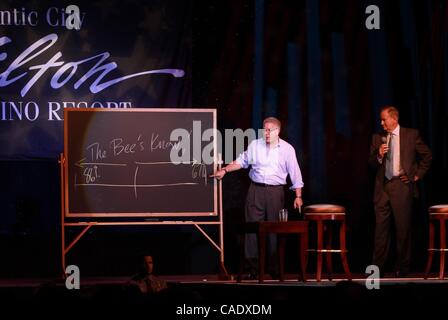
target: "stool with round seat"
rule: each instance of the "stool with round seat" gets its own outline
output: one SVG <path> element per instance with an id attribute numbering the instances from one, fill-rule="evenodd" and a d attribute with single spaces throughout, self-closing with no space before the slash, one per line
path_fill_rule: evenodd
<path id="1" fill-rule="evenodd" d="M 428 211 L 429 213 L 429 240 L 428 257 L 427 264 L 425 272 L 425 280 L 429 273 L 432 263 L 434 251 L 438 251 L 440 254 L 439 277 L 440 279 L 444 279 L 445 258 L 445 254 L 448 250 L 446 244 L 446 220 L 448 220 L 448 204 L 439 205 L 431 206 Z M 439 231 L 440 243 L 439 248 L 434 248 L 434 238 L 435 224 L 436 220 L 439 224 Z"/>
<path id="2" fill-rule="evenodd" d="M 305 207 L 304 210 L 305 220 L 314 221 L 317 223 L 317 267 L 316 280 L 319 281 L 321 280 L 323 252 L 326 254 L 327 270 L 329 274 L 329 280 L 332 280 L 332 260 L 331 253 L 340 253 L 344 270 L 348 279 L 351 280 L 351 275 L 347 259 L 346 238 L 346 233 L 345 208 L 339 205 L 327 204 L 316 204 Z M 327 227 L 327 237 L 326 248 L 324 248 L 324 227 L 327 223 L 329 227 L 332 227 L 328 224 L 334 221 L 340 222 L 339 227 L 340 249 L 332 249 L 332 229 Z"/>

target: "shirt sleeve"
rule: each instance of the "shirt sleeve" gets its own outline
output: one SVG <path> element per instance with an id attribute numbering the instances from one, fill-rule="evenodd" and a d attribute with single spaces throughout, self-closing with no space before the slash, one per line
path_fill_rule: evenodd
<path id="1" fill-rule="evenodd" d="M 255 142 L 251 142 L 248 147 L 247 150 L 240 154 L 236 160 L 234 161 L 237 163 L 243 168 L 246 169 L 249 167 L 250 161 L 249 162 L 251 150 L 253 147 L 253 143 Z"/>
<path id="2" fill-rule="evenodd" d="M 298 188 L 302 188 L 304 185 L 300 168 L 296 157 L 295 151 L 292 147 L 289 153 L 288 151 L 287 162 L 287 168 L 292 184 L 291 188 L 289 189 L 294 190 Z"/>

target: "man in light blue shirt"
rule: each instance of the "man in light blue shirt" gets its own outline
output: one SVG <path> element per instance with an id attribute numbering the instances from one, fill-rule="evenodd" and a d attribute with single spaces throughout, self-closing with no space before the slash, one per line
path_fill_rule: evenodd
<path id="1" fill-rule="evenodd" d="M 295 151 L 291 145 L 279 137 L 281 126 L 280 121 L 272 116 L 264 120 L 263 124 L 264 136 L 251 142 L 246 151 L 235 160 L 212 175 L 218 179 L 222 179 L 226 173 L 250 167 L 249 175 L 251 182 L 246 200 L 245 213 L 246 222 L 269 221 L 278 221 L 278 214 L 280 209 L 284 208 L 284 188 L 288 174 L 292 183 L 291 189 L 296 193 L 293 205 L 295 209 L 300 209 L 303 204 L 302 193 L 303 182 Z M 246 234 L 245 249 L 245 256 L 251 268 L 252 277 L 256 277 L 255 271 L 257 264 L 257 240 L 255 234 Z M 271 258 L 276 252 L 276 237 L 272 233 L 269 237 L 268 245 L 270 256 L 270 272 L 276 274 L 278 269 L 274 264 L 275 259 Z"/>

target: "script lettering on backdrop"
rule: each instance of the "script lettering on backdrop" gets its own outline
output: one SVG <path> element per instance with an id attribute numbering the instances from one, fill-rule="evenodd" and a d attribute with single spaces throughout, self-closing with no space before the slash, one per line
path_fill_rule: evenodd
<path id="1" fill-rule="evenodd" d="M 167 2 L 139 2 L 124 0 L 101 9 L 98 16 L 98 9 L 104 2 L 96 0 L 80 5 L 74 3 L 65 7 L 50 6 L 40 3 L 17 0 L 9 4 L 0 4 L 0 144 L 4 147 L 0 151 L 0 157 L 56 157 L 62 150 L 62 133 L 63 109 L 68 108 L 96 108 L 191 107 L 191 79 L 184 76 L 191 63 L 191 34 L 184 30 L 191 28 L 190 17 L 185 15 L 187 3 Z"/>
<path id="2" fill-rule="evenodd" d="M 79 88 L 88 80 L 92 77 L 97 77 L 89 87 L 90 93 L 97 93 L 111 86 L 123 81 L 140 76 L 154 74 L 169 74 L 177 78 L 184 76 L 184 71 L 180 69 L 169 69 L 149 70 L 117 78 L 107 81 L 101 82 L 109 73 L 117 68 L 117 64 L 114 62 L 104 63 L 110 56 L 109 52 L 105 52 L 92 57 L 73 62 L 65 62 L 61 60 L 62 52 L 58 52 L 44 64 L 36 65 L 29 65 L 28 70 L 32 71 L 36 70 L 35 74 L 30 78 L 20 92 L 20 96 L 24 97 L 33 85 L 48 71 L 52 68 L 58 68 L 52 77 L 49 85 L 54 89 L 59 89 L 75 76 L 78 67 L 84 63 L 96 60 L 96 64 L 76 81 L 72 87 L 76 90 Z M 14 77 L 14 71 L 18 70 L 43 53 L 53 45 L 59 37 L 55 34 L 50 34 L 37 41 L 29 47 L 14 60 L 5 71 L 0 74 L 0 87 L 6 87 L 23 78 L 28 76 L 29 72 L 17 72 Z M 13 42 L 10 38 L 5 36 L 0 38 L 0 46 Z M 5 60 L 8 56 L 6 52 L 0 52 L 0 61 Z M 55 112 L 48 112 L 51 117 Z"/>
<path id="3" fill-rule="evenodd" d="M 139 76 L 153 74 L 170 74 L 175 77 L 184 77 L 184 71 L 179 69 L 162 69 L 145 71 L 117 78 L 101 83 L 101 80 L 118 66 L 115 62 L 104 63 L 110 56 L 108 51 L 92 57 L 74 62 L 57 61 L 62 57 L 62 52 L 58 52 L 44 64 L 32 66 L 34 65 L 29 66 L 28 70 L 38 70 L 22 89 L 20 93 L 23 98 L 32 86 L 51 68 L 59 67 L 51 79 L 50 85 L 54 89 L 58 89 L 65 85 L 75 74 L 79 65 L 87 62 L 96 60 L 96 64 L 76 81 L 73 87 L 77 89 L 86 81 L 98 73 L 100 73 L 95 80 L 90 86 L 90 92 L 97 93 L 119 82 Z M 59 37 L 55 34 L 50 34 L 35 42 L 14 60 L 4 72 L 0 74 L 0 87 L 5 87 L 28 75 L 28 72 L 24 72 L 14 77 L 9 75 L 41 54 L 53 45 Z M 3 37 L 0 40 L 0 46 L 12 42 L 11 38 Z M 6 60 L 7 56 L 3 51 L 0 55 L 0 61 Z"/>

